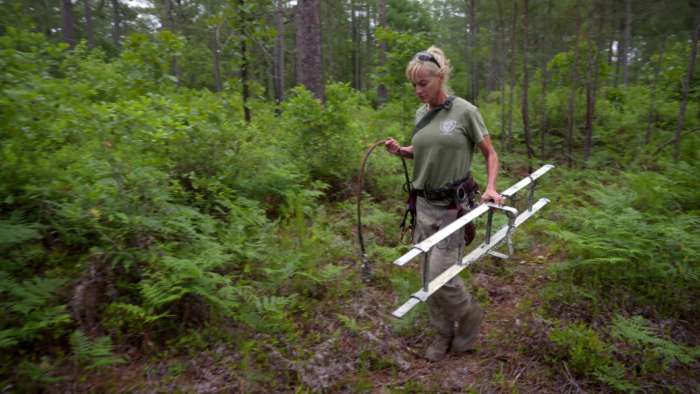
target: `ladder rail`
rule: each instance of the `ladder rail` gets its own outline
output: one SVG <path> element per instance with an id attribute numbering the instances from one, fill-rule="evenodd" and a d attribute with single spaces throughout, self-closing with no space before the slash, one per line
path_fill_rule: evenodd
<path id="1" fill-rule="evenodd" d="M 413 246 L 411 250 L 392 263 L 399 266 L 404 265 L 422 253 L 426 253 L 433 247 L 441 241 L 470 222 L 489 211 L 487 204 L 481 204 L 463 216 L 425 240 Z M 501 197 L 508 198 L 513 196 L 519 191 L 527 186 L 553 168 L 553 165 L 547 164 L 501 193 Z"/>
<path id="2" fill-rule="evenodd" d="M 508 232 L 512 231 L 510 224 L 506 224 L 491 237 L 491 244 L 483 243 L 473 250 L 460 261 L 456 262 L 422 289 L 412 294 L 408 301 L 391 314 L 395 317 L 400 318 L 421 302 L 427 301 L 428 297 L 470 265 L 481 259 L 497 246 L 499 242 L 508 236 Z M 543 197 L 537 203 L 533 204 L 531 210 L 525 210 L 515 219 L 512 228 L 515 229 L 551 201 Z"/>

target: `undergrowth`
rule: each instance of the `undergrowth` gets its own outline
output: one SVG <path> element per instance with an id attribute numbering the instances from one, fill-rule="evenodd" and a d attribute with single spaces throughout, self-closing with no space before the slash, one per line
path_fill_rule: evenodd
<path id="1" fill-rule="evenodd" d="M 379 352 L 371 331 L 386 324 L 373 321 L 358 308 L 347 307 L 368 294 L 381 294 L 382 308 L 396 307 L 421 287 L 417 268 L 396 268 L 389 264 L 411 247 L 400 245 L 398 226 L 403 206 L 403 176 L 399 161 L 378 149 L 368 164 L 363 186 L 363 230 L 374 273 L 371 292 L 361 283 L 357 261 L 356 180 L 364 149 L 389 135 L 406 143 L 411 129 L 404 103 L 391 102 L 377 110 L 370 108 L 366 97 L 341 83 L 328 84 L 323 106 L 304 88 L 295 88 L 282 106 L 255 101 L 252 123 L 243 122 L 243 104 L 237 88 L 218 93 L 175 88 L 167 71 L 172 58 L 184 44 L 167 31 L 152 39 L 135 33 L 125 39 L 122 56 L 110 62 L 100 50 L 89 51 L 84 43 L 68 54 L 64 45 L 50 45 L 42 35 L 10 29 L 0 42 L 0 270 L 0 389 L 34 391 L 50 388 L 113 390 L 119 365 L 144 365 L 143 377 L 162 375 L 175 380 L 186 373 L 184 356 L 226 365 L 228 375 L 245 391 L 331 387 L 316 372 L 338 367 L 340 376 L 359 370 L 358 381 L 337 384 L 345 389 L 371 389 L 370 372 L 396 369 L 395 348 Z M 551 280 L 541 290 L 543 320 L 549 322 L 549 343 L 541 349 L 553 364 L 562 365 L 576 378 L 593 379 L 592 387 L 635 392 L 662 373 L 692 371 L 698 361 L 700 342 L 683 325 L 700 325 L 700 201 L 697 141 L 688 136 L 677 164 L 651 158 L 647 147 L 629 150 L 630 136 L 615 140 L 636 119 L 634 96 L 623 110 L 604 102 L 595 151 L 585 170 L 557 167 L 541 185 L 536 196 L 553 200 L 529 233 L 517 233 L 516 245 L 524 251 L 546 242 L 552 255 Z M 386 325 L 396 337 L 413 337 L 427 333 L 427 308 L 422 304 L 403 318 Z M 541 164 L 538 159 L 503 153 L 499 190 Z M 324 365 L 323 352 L 341 353 L 341 344 L 355 343 L 353 359 L 342 365 Z M 492 130 L 499 130 L 499 103 L 486 103 L 480 108 Z M 514 281 L 510 268 L 484 263 L 484 269 Z M 487 171 L 476 159 L 472 173 L 484 190 Z M 547 141 L 553 153 L 563 149 L 564 141 L 555 134 Z M 559 102 L 564 90 L 553 88 L 548 101 Z M 486 306 L 490 297 L 484 289 L 474 294 Z M 421 384 L 408 381 L 404 391 L 421 391 Z M 552 124 L 562 123 L 563 115 L 553 109 Z M 98 375 L 100 384 L 78 386 Z M 522 130 L 515 127 L 515 143 L 523 138 Z M 484 237 L 484 225 L 479 223 L 476 236 Z"/>

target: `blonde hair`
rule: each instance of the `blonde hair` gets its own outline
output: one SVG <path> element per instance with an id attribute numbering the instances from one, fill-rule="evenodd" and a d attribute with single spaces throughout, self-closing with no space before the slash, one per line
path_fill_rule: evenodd
<path id="1" fill-rule="evenodd" d="M 452 71 L 450 64 L 450 60 L 446 58 L 442 50 L 432 45 L 426 52 L 430 53 L 442 67 L 438 67 L 434 62 L 416 59 L 411 60 L 408 65 L 406 71 L 406 76 L 412 83 L 417 83 L 417 74 L 420 69 L 427 71 L 431 75 L 435 76 L 444 71 L 444 80 L 443 89 L 449 94 L 453 93 L 448 84 L 449 77 Z"/>

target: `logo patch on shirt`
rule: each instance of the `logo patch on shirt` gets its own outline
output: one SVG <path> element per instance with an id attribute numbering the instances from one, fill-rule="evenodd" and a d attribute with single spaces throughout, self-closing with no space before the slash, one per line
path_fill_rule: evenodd
<path id="1" fill-rule="evenodd" d="M 442 132 L 442 135 L 451 135 L 451 131 L 456 127 L 457 121 L 448 119 L 444 121 L 440 122 L 440 128 Z"/>

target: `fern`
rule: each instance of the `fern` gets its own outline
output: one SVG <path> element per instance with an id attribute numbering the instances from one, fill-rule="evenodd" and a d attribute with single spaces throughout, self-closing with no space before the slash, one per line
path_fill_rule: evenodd
<path id="1" fill-rule="evenodd" d="M 114 348 L 111 339 L 107 336 L 92 340 L 79 330 L 77 330 L 70 336 L 70 341 L 72 348 L 73 354 L 72 358 L 77 365 L 82 365 L 85 370 L 102 369 L 108 366 L 119 363 L 127 363 L 122 357 L 113 357 Z"/>
<path id="2" fill-rule="evenodd" d="M 617 314 L 613 320 L 615 329 L 612 334 L 618 338 L 633 344 L 643 349 L 650 349 L 655 354 L 668 360 L 674 359 L 680 363 L 687 365 L 695 362 L 696 358 L 700 356 L 700 347 L 692 348 L 675 344 L 671 341 L 658 337 L 655 330 L 651 327 L 649 322 L 641 316 L 635 316 L 631 318 L 626 318 Z"/>
<path id="3" fill-rule="evenodd" d="M 6 348 L 16 345 L 21 341 L 30 341 L 42 338 L 42 333 L 59 325 L 70 321 L 70 315 L 64 313 L 66 306 L 50 306 L 55 300 L 55 293 L 64 281 L 56 279 L 43 279 L 38 277 L 18 283 L 7 273 L 0 271 L 0 296 L 6 300 L 1 306 L 4 317 L 4 321 L 1 326 L 6 329 L 0 331 L 0 348 Z"/>
<path id="4" fill-rule="evenodd" d="M 0 220 L 0 250 L 34 239 L 42 238 L 37 230 L 43 227 L 37 224 L 26 224 L 23 213 L 19 211 L 13 211 L 9 216 L 8 220 Z"/>
<path id="5" fill-rule="evenodd" d="M 628 392 L 632 393 L 641 391 L 639 385 L 633 383 L 626 379 L 626 369 L 624 365 L 614 361 L 613 364 L 602 366 L 596 371 L 591 373 L 600 381 L 605 383 L 622 392 Z"/>
<path id="6" fill-rule="evenodd" d="M 293 304 L 298 296 L 295 294 L 288 297 L 266 296 L 257 296 L 253 295 L 248 305 L 254 311 L 249 311 L 242 314 L 241 318 L 245 323 L 258 332 L 271 333 L 285 330 L 291 326 L 287 319 L 287 313 L 284 308 Z"/>
<path id="7" fill-rule="evenodd" d="M 364 326 L 360 326 L 356 320 L 355 318 L 350 317 L 340 314 L 335 314 L 337 318 L 343 322 L 346 327 L 350 329 L 354 332 L 364 331 L 370 329 L 371 325 Z"/>

